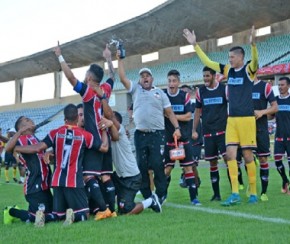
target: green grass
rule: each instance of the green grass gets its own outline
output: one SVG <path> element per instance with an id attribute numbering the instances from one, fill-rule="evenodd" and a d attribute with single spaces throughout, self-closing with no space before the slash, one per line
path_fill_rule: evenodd
<path id="1" fill-rule="evenodd" d="M 37 229 L 31 224 L 25 224 L 19 221 L 9 225 L 0 224 L 1 243 L 89 243 L 215 243 L 289 243 L 290 221 L 289 207 L 290 197 L 280 193 L 281 181 L 276 169 L 272 167 L 270 171 L 270 182 L 268 190 L 269 201 L 251 205 L 247 204 L 247 198 L 245 194 L 245 190 L 241 191 L 242 202 L 239 206 L 223 207 L 218 203 L 209 201 L 212 195 L 211 185 L 209 179 L 209 171 L 206 163 L 202 162 L 199 168 L 202 182 L 199 192 L 199 199 L 203 205 L 199 207 L 190 205 L 188 191 L 179 187 L 178 182 L 181 171 L 178 167 L 174 168 L 167 202 L 163 207 L 163 213 L 157 214 L 149 209 L 136 216 L 120 216 L 116 218 L 95 222 L 92 217 L 88 222 L 76 223 L 68 227 L 63 227 L 61 222 L 49 223 L 42 229 Z M 5 184 L 3 178 L 4 172 L 2 172 L 0 183 L 0 206 L 3 210 L 4 206 L 16 204 L 23 208 L 27 208 L 23 193 L 22 186 L 13 183 Z M 230 193 L 230 189 L 224 166 L 220 166 L 221 180 L 221 193 L 224 200 Z M 286 223 L 274 223 L 277 219 L 289 221 Z M 247 217 L 238 217 L 230 214 L 243 214 Z M 247 180 L 245 171 L 243 170 L 245 184 Z M 0 218 L 3 219 L 3 211 L 1 211 Z M 260 182 L 258 178 L 258 190 L 260 187 Z M 254 219 L 254 215 L 259 219 Z"/>

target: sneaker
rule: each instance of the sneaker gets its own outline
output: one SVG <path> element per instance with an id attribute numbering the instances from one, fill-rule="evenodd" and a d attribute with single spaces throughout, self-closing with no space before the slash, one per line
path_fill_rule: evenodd
<path id="1" fill-rule="evenodd" d="M 17 183 L 18 183 L 18 180 L 15 178 L 13 178 L 14 182 Z"/>
<path id="2" fill-rule="evenodd" d="M 195 199 L 191 201 L 192 205 L 197 206 L 201 206 L 202 205 L 196 197 Z"/>
<path id="3" fill-rule="evenodd" d="M 104 211 L 98 211 L 96 215 L 95 216 L 95 220 L 97 221 L 107 218 L 111 217 L 112 214 L 110 210 L 108 208 Z"/>
<path id="4" fill-rule="evenodd" d="M 223 206 L 229 206 L 239 204 L 241 201 L 240 195 L 237 193 L 232 193 L 228 198 L 228 199 L 220 204 Z"/>
<path id="5" fill-rule="evenodd" d="M 266 194 L 264 193 L 260 195 L 262 196 L 260 197 L 261 201 L 268 201 L 268 198 Z"/>
<path id="6" fill-rule="evenodd" d="M 154 193 L 151 195 L 152 200 L 152 204 L 151 204 L 150 208 L 152 208 L 152 210 L 158 213 L 161 213 L 162 212 L 162 208 L 157 195 Z"/>
<path id="7" fill-rule="evenodd" d="M 35 221 L 34 226 L 37 227 L 44 227 L 45 223 L 45 216 L 43 211 L 38 210 L 36 213 L 35 217 Z"/>
<path id="8" fill-rule="evenodd" d="M 3 213 L 3 221 L 4 225 L 11 224 L 12 224 L 12 223 L 14 219 L 14 217 L 9 214 L 9 210 L 13 207 L 10 206 L 8 206 L 4 208 Z"/>
<path id="9" fill-rule="evenodd" d="M 250 195 L 248 202 L 248 203 L 253 204 L 257 203 L 258 201 L 257 195 Z"/>
<path id="10" fill-rule="evenodd" d="M 240 185 L 239 186 L 239 190 L 244 190 L 244 185 L 242 184 Z"/>
<path id="11" fill-rule="evenodd" d="M 63 226 L 67 226 L 71 225 L 74 221 L 74 214 L 73 209 L 70 208 L 66 210 L 66 218 L 63 224 Z"/>
<path id="12" fill-rule="evenodd" d="M 221 201 L 221 197 L 218 195 L 213 195 L 210 201 Z"/>
<path id="13" fill-rule="evenodd" d="M 282 186 L 281 193 L 288 194 L 289 192 L 289 188 L 288 190 L 289 184 L 288 182 L 285 183 L 283 183 Z"/>

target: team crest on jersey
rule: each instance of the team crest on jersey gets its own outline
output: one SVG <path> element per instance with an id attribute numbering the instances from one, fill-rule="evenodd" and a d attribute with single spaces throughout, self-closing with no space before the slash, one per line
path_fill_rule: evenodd
<path id="1" fill-rule="evenodd" d="M 162 98 L 161 97 L 160 93 L 156 91 L 154 94 L 154 98 L 155 97 L 158 99 Z"/>

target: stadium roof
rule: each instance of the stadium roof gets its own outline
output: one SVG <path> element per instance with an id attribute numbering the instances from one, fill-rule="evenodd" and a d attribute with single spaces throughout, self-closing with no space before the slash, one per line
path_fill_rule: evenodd
<path id="1" fill-rule="evenodd" d="M 168 0 L 167 2 L 142 15 L 119 24 L 92 34 L 61 45 L 63 54 L 66 60 L 70 63 L 72 68 L 82 67 L 93 62 L 103 62 L 102 51 L 105 43 L 113 37 L 121 38 L 125 41 L 127 56 L 150 53 L 164 48 L 186 44 L 186 40 L 182 37 L 182 30 L 185 28 L 194 29 L 199 41 L 227 36 L 235 33 L 250 29 L 253 24 L 258 28 L 289 19 L 290 7 L 289 1 L 281 0 L 240 0 L 236 1 L 226 0 Z M 54 54 L 51 49 L 28 56 L 0 64 L 0 82 L 2 82 L 59 71 L 60 67 Z"/>

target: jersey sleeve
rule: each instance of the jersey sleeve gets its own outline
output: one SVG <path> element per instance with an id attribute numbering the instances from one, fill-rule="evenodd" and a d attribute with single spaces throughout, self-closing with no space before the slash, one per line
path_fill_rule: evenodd
<path id="1" fill-rule="evenodd" d="M 258 51 L 256 45 L 251 45 L 251 60 L 248 64 L 247 67 L 247 71 L 250 76 L 251 79 L 254 80 L 255 73 L 257 72 L 258 66 Z"/>
<path id="2" fill-rule="evenodd" d="M 168 97 L 163 90 L 160 89 L 161 93 L 163 107 L 164 109 L 170 107 L 171 107 L 171 105 L 170 101 Z"/>
<path id="3" fill-rule="evenodd" d="M 272 87 L 270 83 L 266 83 L 265 90 L 265 96 L 270 104 L 271 103 L 274 101 L 276 101 L 276 98 L 272 89 Z"/>
<path id="4" fill-rule="evenodd" d="M 200 90 L 201 89 L 197 88 L 196 92 L 195 96 L 196 94 L 196 105 L 195 103 L 196 108 L 202 108 L 202 103 L 200 95 Z"/>

